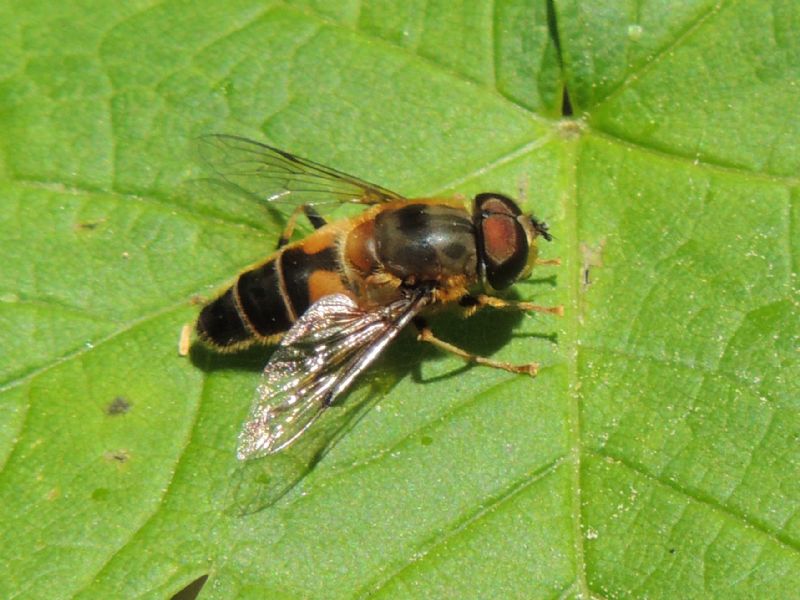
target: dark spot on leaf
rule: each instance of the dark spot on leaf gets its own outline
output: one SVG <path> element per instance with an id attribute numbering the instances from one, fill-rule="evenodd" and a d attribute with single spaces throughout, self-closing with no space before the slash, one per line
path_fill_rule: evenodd
<path id="1" fill-rule="evenodd" d="M 125 398 L 121 396 L 116 396 L 112 402 L 107 405 L 106 410 L 106 414 L 110 416 L 115 416 L 127 413 L 131 407 L 131 403 Z"/>
<path id="2" fill-rule="evenodd" d="M 669 551 L 670 554 L 674 554 L 676 551 L 676 549 L 674 548 L 670 548 Z"/>
<path id="3" fill-rule="evenodd" d="M 124 449 L 119 450 L 106 452 L 104 456 L 107 461 L 111 462 L 115 462 L 123 464 L 127 462 L 130 458 L 130 453 Z"/>
<path id="4" fill-rule="evenodd" d="M 193 600 L 198 597 L 198 595 L 208 579 L 208 575 L 206 574 L 196 579 L 189 584 L 173 596 L 171 600 Z"/>
<path id="5" fill-rule="evenodd" d="M 580 243 L 580 250 L 582 257 L 582 286 L 585 291 L 591 285 L 593 281 L 591 276 L 591 272 L 594 268 L 603 266 L 602 256 L 605 244 L 605 239 L 602 239 L 597 246 L 592 247 L 585 243 Z"/>
<path id="6" fill-rule="evenodd" d="M 424 446 L 428 446 L 432 444 L 433 442 L 433 438 L 429 436 L 425 435 L 423 435 L 420 439 L 421 444 Z"/>
<path id="7" fill-rule="evenodd" d="M 80 231 L 91 231 L 96 229 L 107 220 L 105 217 L 100 219 L 94 219 L 96 220 L 78 222 L 76 225 L 76 229 Z"/>
<path id="8" fill-rule="evenodd" d="M 97 501 L 104 501 L 108 499 L 110 492 L 107 488 L 98 488 L 93 491 L 91 495 L 91 499 Z"/>

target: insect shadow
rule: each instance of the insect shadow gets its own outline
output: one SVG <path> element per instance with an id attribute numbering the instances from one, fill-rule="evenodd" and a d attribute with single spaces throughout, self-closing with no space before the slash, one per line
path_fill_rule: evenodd
<path id="1" fill-rule="evenodd" d="M 407 327 L 353 387 L 326 410 L 309 430 L 290 446 L 274 454 L 246 461 L 238 461 L 233 458 L 234 440 L 231 440 L 230 489 L 222 500 L 224 512 L 240 516 L 257 512 L 272 505 L 293 488 L 358 422 L 375 404 L 387 396 L 396 384 L 409 375 L 421 384 L 457 376 L 477 365 L 465 364 L 435 377 L 423 379 L 420 370 L 423 361 L 434 360 L 445 354 L 415 339 L 416 333 L 413 327 Z M 450 311 L 442 311 L 431 319 L 437 335 L 470 351 L 482 355 L 492 355 L 508 342 L 514 330 L 524 316 L 520 313 L 486 309 L 466 320 Z M 206 373 L 225 371 L 244 371 L 256 373 L 262 371 L 275 347 L 257 346 L 235 353 L 221 355 L 196 342 L 190 349 L 189 357 L 193 364 Z M 244 421 L 256 392 L 242 401 L 241 415 Z M 525 334 L 534 337 L 550 337 L 543 334 Z"/>

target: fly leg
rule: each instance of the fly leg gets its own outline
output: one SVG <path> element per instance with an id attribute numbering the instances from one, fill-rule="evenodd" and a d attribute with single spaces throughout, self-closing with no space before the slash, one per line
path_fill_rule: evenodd
<path id="1" fill-rule="evenodd" d="M 315 229 L 319 229 L 327 224 L 327 221 L 314 209 L 312 205 L 308 204 L 304 204 L 302 207 L 303 211 L 310 223 Z"/>
<path id="2" fill-rule="evenodd" d="M 536 376 L 539 367 L 538 363 L 531 363 L 520 365 L 497 361 L 470 353 L 454 345 L 437 338 L 429 328 L 426 321 L 420 317 L 414 317 L 413 322 L 418 331 L 417 340 L 427 342 L 443 350 L 454 354 L 467 362 L 504 370 L 509 372 L 527 374 L 531 376 Z"/>
<path id="3" fill-rule="evenodd" d="M 287 221 L 285 228 L 278 241 L 277 248 L 278 250 L 288 243 L 293 233 L 297 218 L 301 212 L 305 214 L 314 229 L 318 229 L 327 224 L 326 220 L 310 205 L 304 204 L 297 207 L 292 213 Z"/>
<path id="4" fill-rule="evenodd" d="M 470 295 L 463 296 L 458 303 L 471 314 L 487 306 L 498 309 L 511 310 L 540 312 L 563 316 L 564 310 L 563 305 L 555 306 L 542 306 L 527 302 L 513 301 L 506 300 L 496 297 L 483 294 L 474 296 Z"/>

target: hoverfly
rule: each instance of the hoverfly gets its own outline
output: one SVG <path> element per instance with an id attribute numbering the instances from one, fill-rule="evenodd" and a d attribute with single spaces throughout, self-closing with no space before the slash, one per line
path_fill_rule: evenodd
<path id="1" fill-rule="evenodd" d="M 251 412 L 240 434 L 237 455 L 241 461 L 279 452 L 299 438 L 408 323 L 415 324 L 419 339 L 456 354 L 465 360 L 518 373 L 536 374 L 537 364 L 513 365 L 475 356 L 434 336 L 422 316 L 439 305 L 456 304 L 467 316 L 486 306 L 562 314 L 562 307 L 542 307 L 524 302 L 510 302 L 476 290 L 497 291 L 528 275 L 535 264 L 558 264 L 538 259 L 537 238 L 552 239 L 545 223 L 525 214 L 511 198 L 498 193 L 478 193 L 468 211 L 460 199 L 408 199 L 391 191 L 267 145 L 236 136 L 213 135 L 202 138 L 201 151 L 219 176 L 245 193 L 267 201 L 288 200 L 297 203 L 275 252 L 261 264 L 241 274 L 233 285 L 203 308 L 195 325 L 199 339 L 219 351 L 236 351 L 256 343 L 279 344 L 264 369 Z M 356 218 L 327 223 L 313 205 L 330 202 L 367 204 L 368 208 Z M 316 231 L 300 241 L 289 243 L 294 223 L 302 211 Z"/>

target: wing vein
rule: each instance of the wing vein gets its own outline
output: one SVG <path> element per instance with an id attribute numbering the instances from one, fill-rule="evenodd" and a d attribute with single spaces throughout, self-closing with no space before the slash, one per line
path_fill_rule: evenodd
<path id="1" fill-rule="evenodd" d="M 361 308 L 346 294 L 335 294 L 321 298 L 300 317 L 285 336 L 264 369 L 251 413 L 240 434 L 238 456 L 243 460 L 279 452 L 297 440 L 350 385 L 361 372 L 376 359 L 387 345 L 430 300 L 430 293 L 424 289 L 410 291 L 401 298 L 387 305 L 369 309 Z"/>

